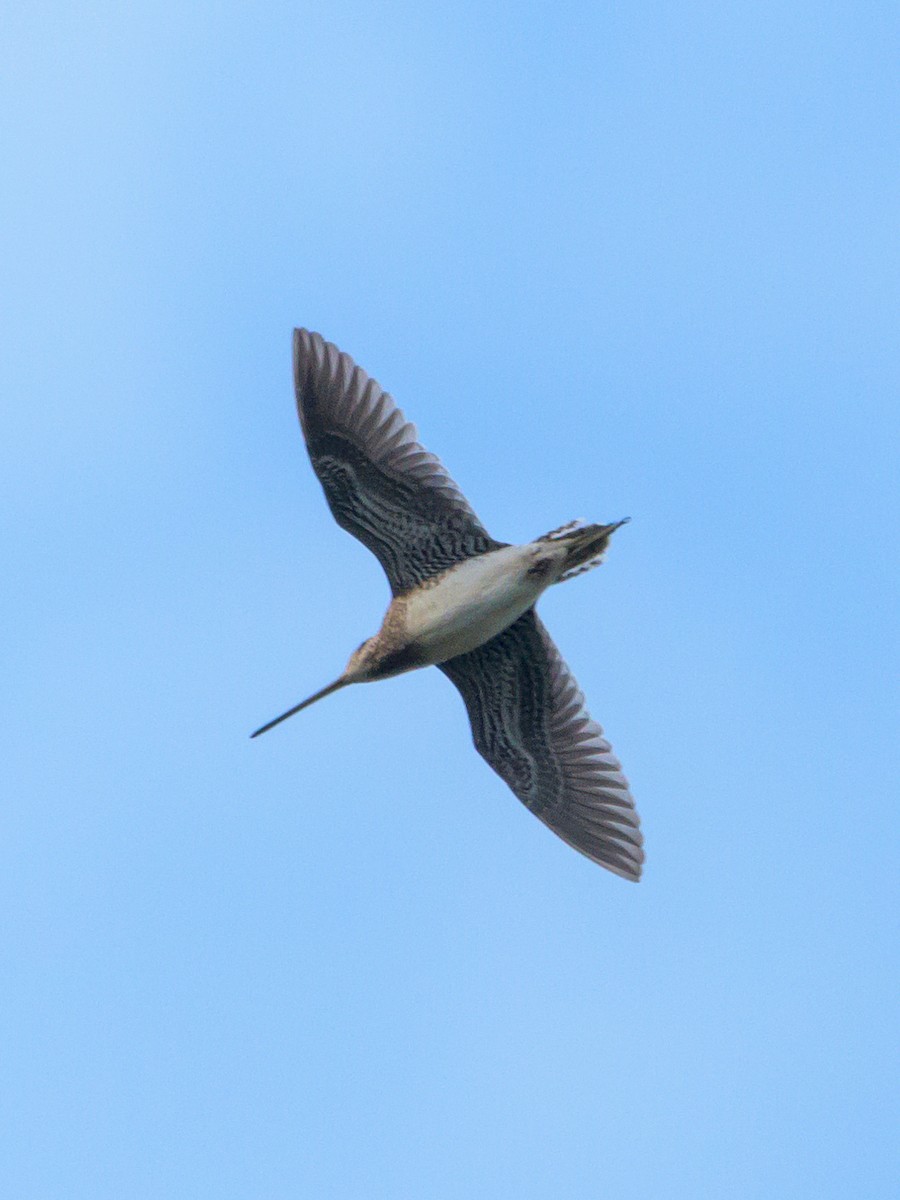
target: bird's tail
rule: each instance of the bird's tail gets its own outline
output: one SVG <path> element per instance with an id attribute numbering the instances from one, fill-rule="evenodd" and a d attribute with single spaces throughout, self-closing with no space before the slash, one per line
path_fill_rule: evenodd
<path id="1" fill-rule="evenodd" d="M 626 518 L 608 525 L 588 524 L 579 520 L 570 522 L 542 536 L 538 541 L 550 541 L 563 543 L 566 551 L 565 565 L 558 582 L 568 579 L 591 569 L 602 562 L 612 533 L 630 519 Z"/>

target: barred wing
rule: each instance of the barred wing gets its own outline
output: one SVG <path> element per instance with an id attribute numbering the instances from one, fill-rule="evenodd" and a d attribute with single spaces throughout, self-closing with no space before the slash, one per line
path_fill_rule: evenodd
<path id="1" fill-rule="evenodd" d="M 298 328 L 294 333 L 294 372 L 298 411 L 309 454 L 336 521 L 372 551 L 385 569 L 394 595 L 404 592 L 457 562 L 503 545 L 490 537 L 441 462 L 418 443 L 416 430 L 386 392 L 345 354 L 317 334 Z"/>
<path id="2" fill-rule="evenodd" d="M 638 881 L 644 856 L 639 821 L 625 778 L 600 726 L 588 714 L 581 691 L 533 608 L 500 635 L 473 651 L 439 665 L 462 694 L 469 716 L 476 749 L 526 806 L 567 843 L 597 863 L 630 880 Z"/>

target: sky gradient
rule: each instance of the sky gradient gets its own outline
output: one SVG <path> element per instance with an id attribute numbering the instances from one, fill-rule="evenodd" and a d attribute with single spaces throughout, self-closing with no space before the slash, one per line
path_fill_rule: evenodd
<path id="1" fill-rule="evenodd" d="M 426 7 L 410 4 L 110 5 L 34 3 L 6 16 L 0 94 L 4 146 L 2 437 L 4 798 L 0 836 L 0 1191 L 19 1200 L 339 1198 L 745 1200 L 895 1197 L 897 1176 L 898 505 L 898 14 L 895 4 L 598 4 Z M 576 855 L 529 815 L 473 751 L 461 698 L 435 669 L 340 693 L 253 743 L 248 733 L 338 674 L 353 647 L 376 629 L 389 594 L 377 561 L 334 524 L 306 457 L 292 402 L 289 337 L 294 324 L 321 330 L 391 391 L 497 538 L 525 541 L 572 518 L 630 519 L 601 569 L 547 593 L 540 610 L 622 761 L 645 825 L 646 878 L 632 887 Z"/>

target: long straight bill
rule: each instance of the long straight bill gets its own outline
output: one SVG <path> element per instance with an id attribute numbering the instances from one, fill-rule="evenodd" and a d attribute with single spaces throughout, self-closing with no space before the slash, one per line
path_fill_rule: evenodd
<path id="1" fill-rule="evenodd" d="M 310 705 L 341 688 L 347 685 L 348 681 L 341 677 L 279 716 L 256 730 L 250 737 L 254 738 L 269 730 Z"/>

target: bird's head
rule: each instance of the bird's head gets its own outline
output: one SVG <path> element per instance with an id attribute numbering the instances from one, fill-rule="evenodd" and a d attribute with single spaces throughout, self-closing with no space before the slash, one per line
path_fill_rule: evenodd
<path id="1" fill-rule="evenodd" d="M 358 682 L 368 678 L 374 665 L 375 651 L 374 638 L 368 638 L 351 654 L 344 672 L 343 678 L 349 681 Z"/>

